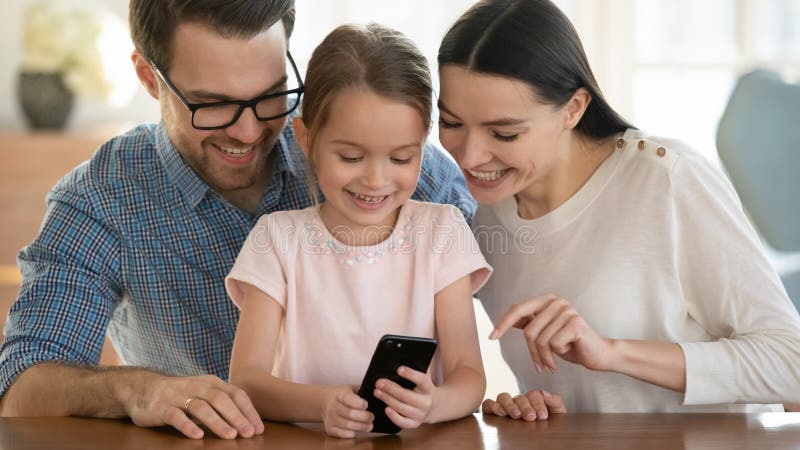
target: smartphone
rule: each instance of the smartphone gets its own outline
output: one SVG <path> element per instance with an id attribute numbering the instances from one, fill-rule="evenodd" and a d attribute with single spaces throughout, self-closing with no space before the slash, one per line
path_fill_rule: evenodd
<path id="1" fill-rule="evenodd" d="M 358 395 L 368 401 L 368 410 L 375 416 L 372 432 L 393 434 L 399 432 L 400 428 L 391 421 L 385 413 L 386 404 L 374 396 L 375 384 L 378 379 L 384 378 L 392 381 L 407 389 L 413 389 L 417 386 L 412 382 L 397 375 L 397 369 L 402 365 L 421 372 L 427 372 L 429 366 L 437 347 L 437 341 L 433 339 L 417 337 L 392 335 L 384 335 L 379 341 L 368 368 L 361 384 Z"/>

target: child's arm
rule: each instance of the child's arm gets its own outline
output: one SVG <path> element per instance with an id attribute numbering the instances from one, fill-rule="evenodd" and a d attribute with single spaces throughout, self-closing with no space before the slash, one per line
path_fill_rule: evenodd
<path id="1" fill-rule="evenodd" d="M 433 423 L 463 417 L 475 411 L 481 402 L 486 384 L 479 346 L 471 290 L 470 275 L 461 278 L 435 295 L 435 318 L 444 378 L 441 386 L 434 386 L 429 375 L 403 367 L 397 373 L 418 385 L 414 390 L 407 390 L 385 378 L 376 382 L 376 396 L 387 404 L 387 414 L 392 421 L 402 428 L 414 428 L 423 423 Z"/>
<path id="2" fill-rule="evenodd" d="M 326 430 L 331 435 L 342 437 L 353 437 L 356 431 L 369 431 L 372 427 L 373 415 L 366 411 L 367 402 L 356 395 L 352 386 L 328 386 L 293 383 L 271 376 L 283 313 L 281 306 L 267 294 L 248 284 L 240 282 L 244 293 L 240 303 L 241 313 L 234 343 L 230 368 L 230 382 L 244 390 L 250 397 L 262 418 L 277 421 L 300 422 L 324 422 Z"/>

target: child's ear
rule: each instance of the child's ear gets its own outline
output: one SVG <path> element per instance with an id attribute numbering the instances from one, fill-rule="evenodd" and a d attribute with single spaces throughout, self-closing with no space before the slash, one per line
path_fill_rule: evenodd
<path id="1" fill-rule="evenodd" d="M 308 130 L 301 116 L 297 116 L 293 118 L 292 123 L 296 139 L 304 154 L 308 159 L 310 146 L 309 143 L 309 135 Z"/>

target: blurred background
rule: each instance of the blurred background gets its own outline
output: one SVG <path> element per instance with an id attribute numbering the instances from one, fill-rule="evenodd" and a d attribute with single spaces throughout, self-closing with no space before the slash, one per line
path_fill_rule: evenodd
<path id="1" fill-rule="evenodd" d="M 636 125 L 654 133 L 679 137 L 713 157 L 715 127 L 737 75 L 756 67 L 771 68 L 791 80 L 800 76 L 800 0 L 556 0 L 579 31 L 597 77 L 612 105 Z M 312 50 L 332 28 L 343 22 L 377 21 L 397 28 L 413 38 L 433 62 L 440 39 L 447 28 L 473 1 L 469 0 L 408 0 L 401 2 L 386 0 L 297 0 L 297 24 L 291 44 L 294 56 L 303 70 Z M 78 97 L 66 126 L 81 129 L 111 123 L 158 120 L 157 106 L 132 78 L 129 57 L 130 43 L 127 39 L 127 0 L 84 0 L 79 3 L 96 11 L 108 11 L 102 19 L 112 22 L 110 27 L 124 27 L 119 33 L 126 39 L 103 43 L 113 48 L 105 53 L 114 69 L 117 94 L 110 102 L 91 97 Z M 23 46 L 26 9 L 42 1 L 16 0 L 6 4 L 0 23 L 5 38 L 0 42 L 0 55 L 5 63 L 0 68 L 0 88 L 7 100 L 0 105 L 0 129 L 21 129 L 26 125 L 17 100 L 19 74 L 24 57 Z M 42 2 L 58 4 L 60 0 Z"/>
<path id="2" fill-rule="evenodd" d="M 131 49 L 127 28 L 127 0 L 48 0 L 16 0 L 5 3 L 0 23 L 4 38 L 0 41 L 0 91 L 6 100 L 0 106 L 0 215 L 4 220 L 0 250 L 0 321 L 16 295 L 19 279 L 15 264 L 15 253 L 34 237 L 44 212 L 44 196 L 60 176 L 89 155 L 107 138 L 139 122 L 159 120 L 157 103 L 146 94 L 134 77 L 129 57 Z M 738 77 L 756 67 L 772 70 L 789 82 L 800 79 L 800 0 L 556 0 L 578 29 L 598 80 L 612 106 L 638 127 L 654 134 L 676 137 L 690 143 L 715 164 L 720 164 L 715 141 L 717 125 Z M 297 21 L 290 48 L 303 73 L 312 50 L 332 28 L 343 22 L 380 22 L 403 31 L 418 43 L 433 65 L 439 41 L 448 27 L 473 1 L 469 0 L 337 0 L 333 1 L 297 0 Z M 490 381 L 488 395 L 514 388 L 512 379 L 502 365 L 495 346 L 483 341 Z M 770 254 L 782 264 L 793 264 L 794 255 Z M 487 336 L 490 325 L 481 312 L 481 336 Z M 49 72 L 61 73 L 61 80 L 45 79 L 39 74 Z M 34 121 L 51 129 L 31 130 Z M 52 103 L 41 107 L 42 97 Z M 55 107 L 52 98 L 62 98 Z"/>

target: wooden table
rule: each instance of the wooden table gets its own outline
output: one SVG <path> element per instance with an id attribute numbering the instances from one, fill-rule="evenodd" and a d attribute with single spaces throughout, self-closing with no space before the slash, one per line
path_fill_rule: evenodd
<path id="1" fill-rule="evenodd" d="M 772 449 L 800 449 L 800 413 L 768 413 L 760 414 L 573 414 L 556 415 L 546 422 L 527 423 L 478 414 L 455 422 L 433 425 L 403 432 L 397 436 L 361 437 L 357 439 L 341 439 L 326 437 L 317 426 L 304 427 L 267 423 L 265 434 L 254 438 L 229 441 L 213 438 L 190 440 L 167 428 L 151 429 L 139 428 L 127 421 L 71 418 L 0 418 L 0 450 L 69 449 L 168 449 L 173 450 L 196 449 L 346 449 L 369 450 L 392 449 L 457 449 L 462 450 L 531 448 L 536 449 L 648 450 L 743 449 L 765 450 Z"/>

